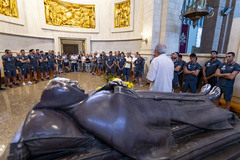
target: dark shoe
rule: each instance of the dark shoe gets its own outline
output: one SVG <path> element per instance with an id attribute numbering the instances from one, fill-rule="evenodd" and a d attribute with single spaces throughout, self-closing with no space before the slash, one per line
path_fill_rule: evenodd
<path id="1" fill-rule="evenodd" d="M 9 88 L 12 88 L 12 85 L 8 85 Z"/>
<path id="2" fill-rule="evenodd" d="M 148 82 L 144 85 L 150 85 L 150 82 Z"/>
<path id="3" fill-rule="evenodd" d="M 35 80 L 35 84 L 39 83 L 38 82 L 38 80 Z"/>
<path id="4" fill-rule="evenodd" d="M 45 79 L 49 80 L 51 78 L 48 77 Z"/>
<path id="5" fill-rule="evenodd" d="M 19 84 L 17 83 L 13 83 L 14 86 L 19 86 Z"/>
<path id="6" fill-rule="evenodd" d="M 5 84 L 5 88 L 6 87 L 9 85 Z"/>
<path id="7" fill-rule="evenodd" d="M 5 88 L 0 88 L 0 90 L 5 90 Z"/>
<path id="8" fill-rule="evenodd" d="M 43 80 L 45 79 L 41 78 L 42 81 L 45 81 Z"/>

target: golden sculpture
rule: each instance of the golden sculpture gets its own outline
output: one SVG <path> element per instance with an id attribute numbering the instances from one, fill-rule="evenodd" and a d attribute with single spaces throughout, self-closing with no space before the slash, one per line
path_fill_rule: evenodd
<path id="1" fill-rule="evenodd" d="M 82 5 L 64 2 L 56 0 L 44 0 L 45 14 L 46 24 L 50 25 L 61 26 L 71 26 L 75 27 L 86 28 L 95 29 L 95 5 Z"/>
<path id="2" fill-rule="evenodd" d="M 129 27 L 130 25 L 130 11 L 131 7 L 130 4 L 131 6 L 130 0 L 122 2 L 119 3 L 115 3 L 115 10 L 114 14 L 115 20 L 115 28 L 120 28 Z"/>
<path id="3" fill-rule="evenodd" d="M 15 18 L 18 18 L 18 13 L 17 4 L 16 0 L 0 0 L 0 14 L 4 14 L 3 15 Z"/>

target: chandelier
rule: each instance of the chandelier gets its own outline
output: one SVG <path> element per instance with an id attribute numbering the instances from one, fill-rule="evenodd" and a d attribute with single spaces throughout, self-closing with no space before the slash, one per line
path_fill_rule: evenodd
<path id="1" fill-rule="evenodd" d="M 197 27 L 196 26 L 197 21 L 202 17 L 210 18 L 211 17 L 214 15 L 214 12 L 212 7 L 207 7 L 207 0 L 188 0 L 184 0 L 183 6 L 180 17 L 180 20 L 184 20 L 184 19 L 188 18 L 193 21 L 193 28 Z M 188 1 L 187 4 L 188 3 L 186 8 L 186 2 L 187 1 Z"/>

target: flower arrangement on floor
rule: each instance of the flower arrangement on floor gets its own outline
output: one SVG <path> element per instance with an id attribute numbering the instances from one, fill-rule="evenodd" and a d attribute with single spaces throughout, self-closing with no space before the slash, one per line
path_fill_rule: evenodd
<path id="1" fill-rule="evenodd" d="M 107 74 L 109 75 L 105 75 L 104 78 L 108 84 L 109 81 L 113 81 L 115 79 L 114 74 Z"/>
<path id="2" fill-rule="evenodd" d="M 124 81 L 121 80 L 121 79 L 113 77 L 112 79 L 109 79 L 109 81 L 117 82 L 118 84 L 122 84 L 122 86 L 124 86 L 128 88 L 133 88 L 134 87 L 133 83 L 128 82 Z M 103 87 L 104 86 L 100 86 L 95 89 L 99 89 Z"/>

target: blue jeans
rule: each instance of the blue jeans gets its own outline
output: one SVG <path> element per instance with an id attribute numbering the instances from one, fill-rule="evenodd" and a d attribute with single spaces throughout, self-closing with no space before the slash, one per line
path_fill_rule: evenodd
<path id="1" fill-rule="evenodd" d="M 86 63 L 86 72 L 90 72 L 90 63 Z"/>
<path id="2" fill-rule="evenodd" d="M 129 76 L 130 68 L 124 68 L 125 72 L 124 75 L 126 75 L 126 81 L 128 81 Z"/>
<path id="3" fill-rule="evenodd" d="M 77 67 L 77 63 L 72 63 L 72 67 L 70 68 L 72 68 L 72 72 L 74 72 L 74 67 L 76 72 L 78 70 Z"/>

